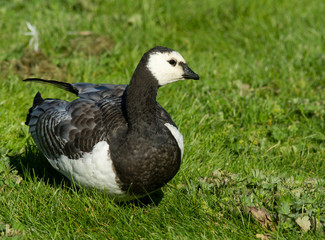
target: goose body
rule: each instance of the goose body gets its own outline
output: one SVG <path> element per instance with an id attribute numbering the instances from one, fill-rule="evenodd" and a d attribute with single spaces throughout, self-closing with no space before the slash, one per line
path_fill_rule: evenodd
<path id="1" fill-rule="evenodd" d="M 79 98 L 69 102 L 57 99 L 43 99 L 38 92 L 27 116 L 26 123 L 29 127 L 29 131 L 37 146 L 54 168 L 81 187 L 99 189 L 118 199 L 125 200 L 146 195 L 160 188 L 174 177 L 179 169 L 184 149 L 183 138 L 172 119 L 165 109 L 156 102 L 156 95 L 159 87 L 175 81 L 187 79 L 199 79 L 199 76 L 190 69 L 181 55 L 176 51 L 163 47 L 155 47 L 146 52 L 141 59 L 128 85 L 77 83 L 71 84 L 52 80 L 34 79 L 27 79 L 23 81 L 33 81 L 51 84 L 76 94 Z"/>

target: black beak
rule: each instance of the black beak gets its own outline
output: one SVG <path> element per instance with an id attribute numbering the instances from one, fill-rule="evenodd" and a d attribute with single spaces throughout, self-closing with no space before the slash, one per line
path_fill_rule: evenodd
<path id="1" fill-rule="evenodd" d="M 181 66 L 183 67 L 184 72 L 183 77 L 186 79 L 190 79 L 199 80 L 199 75 L 197 74 L 189 68 L 187 64 L 183 63 Z"/>

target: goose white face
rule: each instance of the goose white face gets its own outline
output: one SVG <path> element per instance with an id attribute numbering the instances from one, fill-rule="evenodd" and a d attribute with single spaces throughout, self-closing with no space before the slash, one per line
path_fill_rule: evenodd
<path id="1" fill-rule="evenodd" d="M 180 80 L 186 79 L 184 70 L 184 66 L 187 66 L 185 61 L 183 57 L 176 51 L 170 52 L 155 52 L 150 55 L 147 66 L 153 75 L 158 81 L 159 86 L 163 86 L 170 83 Z"/>

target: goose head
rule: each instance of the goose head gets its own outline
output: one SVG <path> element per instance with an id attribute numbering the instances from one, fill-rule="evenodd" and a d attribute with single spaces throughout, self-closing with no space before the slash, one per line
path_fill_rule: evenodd
<path id="1" fill-rule="evenodd" d="M 147 68 L 156 79 L 158 82 L 158 86 L 163 86 L 168 84 L 174 82 L 181 80 L 190 79 L 198 80 L 200 76 L 190 69 L 186 62 L 180 53 L 171 49 L 164 47 L 158 47 L 153 48 L 147 52 L 148 56 L 147 65 L 146 63 Z"/>

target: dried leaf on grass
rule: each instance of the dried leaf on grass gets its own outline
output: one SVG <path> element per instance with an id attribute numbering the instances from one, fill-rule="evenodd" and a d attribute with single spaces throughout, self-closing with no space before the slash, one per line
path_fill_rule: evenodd
<path id="1" fill-rule="evenodd" d="M 256 234 L 255 237 L 262 240 L 267 240 L 271 238 L 271 235 L 269 234 Z"/>
<path id="2" fill-rule="evenodd" d="M 296 220 L 296 222 L 304 232 L 307 232 L 309 229 L 310 231 L 311 223 L 308 216 L 303 216 L 305 217 L 298 217 Z"/>
<path id="3" fill-rule="evenodd" d="M 246 212 L 251 214 L 255 220 L 257 220 L 260 225 L 264 228 L 268 228 L 269 227 L 272 229 L 274 229 L 274 226 L 273 221 L 270 214 L 268 213 L 264 207 L 263 207 L 259 209 L 255 207 L 245 207 Z"/>

